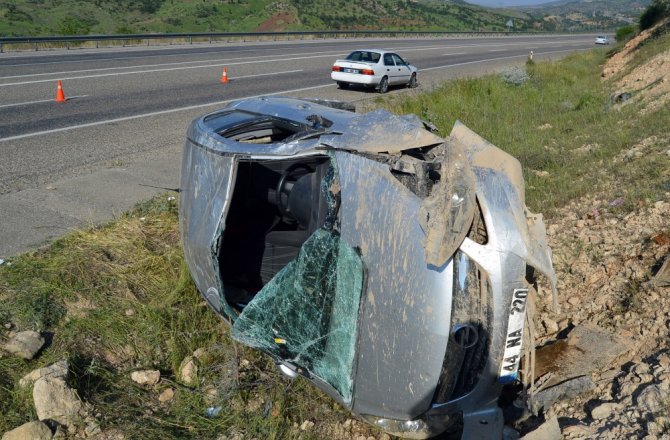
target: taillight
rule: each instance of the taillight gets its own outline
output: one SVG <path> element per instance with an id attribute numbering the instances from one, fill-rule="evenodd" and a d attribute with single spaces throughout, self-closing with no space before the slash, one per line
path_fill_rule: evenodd
<path id="1" fill-rule="evenodd" d="M 333 66 L 332 69 L 332 71 L 338 72 L 342 71 L 342 68 L 338 66 Z"/>
<path id="2" fill-rule="evenodd" d="M 361 73 L 365 75 L 375 75 L 374 71 L 369 69 L 364 69 L 360 71 L 362 72 Z"/>

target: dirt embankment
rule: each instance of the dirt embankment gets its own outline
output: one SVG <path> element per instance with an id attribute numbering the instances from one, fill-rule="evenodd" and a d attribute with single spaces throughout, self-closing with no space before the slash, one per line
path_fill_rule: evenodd
<path id="1" fill-rule="evenodd" d="M 546 292 L 538 298 L 540 341 L 548 344 L 538 350 L 538 376 L 540 387 L 543 380 L 558 382 L 554 376 L 569 368 L 566 364 L 579 364 L 586 381 L 573 382 L 582 389 L 568 397 L 570 387 L 563 385 L 568 393 L 543 408 L 546 433 L 553 428 L 551 439 L 670 439 L 670 186 L 659 201 L 640 200 L 632 212 L 620 209 L 621 205 L 630 202 L 621 197 L 599 194 L 582 198 L 563 208 L 548 224 L 548 236 L 559 281 L 560 313 L 550 310 L 551 300 Z M 644 112 L 666 111 L 670 94 L 670 49 L 660 53 L 641 64 L 635 58 L 636 53 L 657 29 L 670 24 L 666 21 L 634 38 L 604 66 L 602 77 L 611 82 L 614 97 L 628 96 L 617 101 L 617 106 L 639 101 Z M 654 155 L 659 164 L 670 162 L 670 132 L 667 127 L 659 127 L 658 134 L 645 139 L 612 160 L 626 167 L 634 161 Z M 594 329 L 592 343 L 583 344 L 584 329 Z M 551 358 L 547 365 L 542 365 L 543 349 Z"/>
<path id="2" fill-rule="evenodd" d="M 670 99 L 670 50 L 660 53 L 647 62 L 631 69 L 630 65 L 636 53 L 648 39 L 652 37 L 662 29 L 670 26 L 670 19 L 666 19 L 653 27 L 642 32 L 627 43 L 621 51 L 613 55 L 604 67 L 602 75 L 605 79 L 615 78 L 614 98 L 618 101 L 643 102 L 645 111 L 652 111 L 662 108 Z"/>

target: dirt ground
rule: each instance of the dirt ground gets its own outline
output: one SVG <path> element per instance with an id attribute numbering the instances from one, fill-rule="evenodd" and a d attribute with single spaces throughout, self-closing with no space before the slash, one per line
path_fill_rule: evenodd
<path id="1" fill-rule="evenodd" d="M 576 385 L 580 392 L 564 394 L 538 412 L 545 422 L 545 434 L 531 438 L 600 439 L 670 439 L 670 192 L 666 192 L 663 200 L 652 202 L 641 201 L 633 212 L 618 209 L 625 199 L 594 195 L 574 202 L 563 209 L 547 225 L 554 264 L 558 277 L 560 312 L 552 312 L 549 292 L 541 294 L 538 300 L 540 342 L 547 344 L 538 350 L 536 375 L 541 396 L 543 382 L 562 383 L 566 390 L 572 376 L 581 375 L 586 380 Z M 629 41 L 623 50 L 612 57 L 603 69 L 604 79 L 614 78 L 615 96 L 627 92 L 631 95 L 616 105 L 639 101 L 647 112 L 667 106 L 670 95 L 670 50 L 655 56 L 649 62 L 631 69 L 629 65 L 641 43 L 653 33 L 652 29 Z M 656 154 L 659 161 L 670 161 L 670 132 L 665 128 L 614 159 L 623 164 Z M 582 328 L 590 331 L 573 338 Z M 580 340 L 588 333 L 588 341 Z"/>

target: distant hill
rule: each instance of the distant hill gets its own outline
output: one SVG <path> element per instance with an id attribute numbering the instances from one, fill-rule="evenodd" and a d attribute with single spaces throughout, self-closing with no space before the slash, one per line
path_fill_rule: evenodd
<path id="1" fill-rule="evenodd" d="M 535 19 L 521 10 L 494 10 L 468 4 L 460 0 L 257 0 L 0 0 L 0 35 L 30 35 L 43 36 L 52 35 L 196 32 L 222 32 L 312 30 L 425 30 L 458 31 L 480 30 L 501 31 L 507 29 L 506 25 L 511 19 L 515 30 L 532 29 Z"/>
<path id="2" fill-rule="evenodd" d="M 641 14 L 651 2 L 651 0 L 563 0 L 534 6 L 517 7 L 512 9 L 534 17 L 536 25 L 548 30 L 561 30 L 574 31 L 608 29 L 613 29 L 636 22 Z"/>

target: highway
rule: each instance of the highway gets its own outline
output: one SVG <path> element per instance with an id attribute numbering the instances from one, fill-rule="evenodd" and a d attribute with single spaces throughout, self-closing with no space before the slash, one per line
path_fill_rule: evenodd
<path id="1" fill-rule="evenodd" d="M 179 152 L 187 126 L 193 118 L 243 97 L 277 94 L 328 98 L 354 102 L 377 97 L 376 92 L 357 90 L 339 90 L 329 78 L 332 62 L 356 48 L 382 48 L 394 50 L 419 68 L 419 91 L 447 79 L 465 75 L 473 76 L 505 65 L 522 64 L 532 49 L 536 60 L 561 57 L 573 52 L 593 48 L 593 35 L 552 35 L 554 36 L 374 40 L 330 40 L 118 48 L 113 49 L 7 53 L 0 54 L 0 258 L 28 249 L 71 228 L 105 220 L 154 193 L 152 187 L 175 188 L 178 184 Z M 66 103 L 54 102 L 57 80 L 62 80 Z M 403 88 L 392 88 L 388 94 L 416 93 Z M 229 82 L 223 85 L 220 80 L 226 66 Z M 48 219 L 47 225 L 41 225 L 39 218 Z"/>

